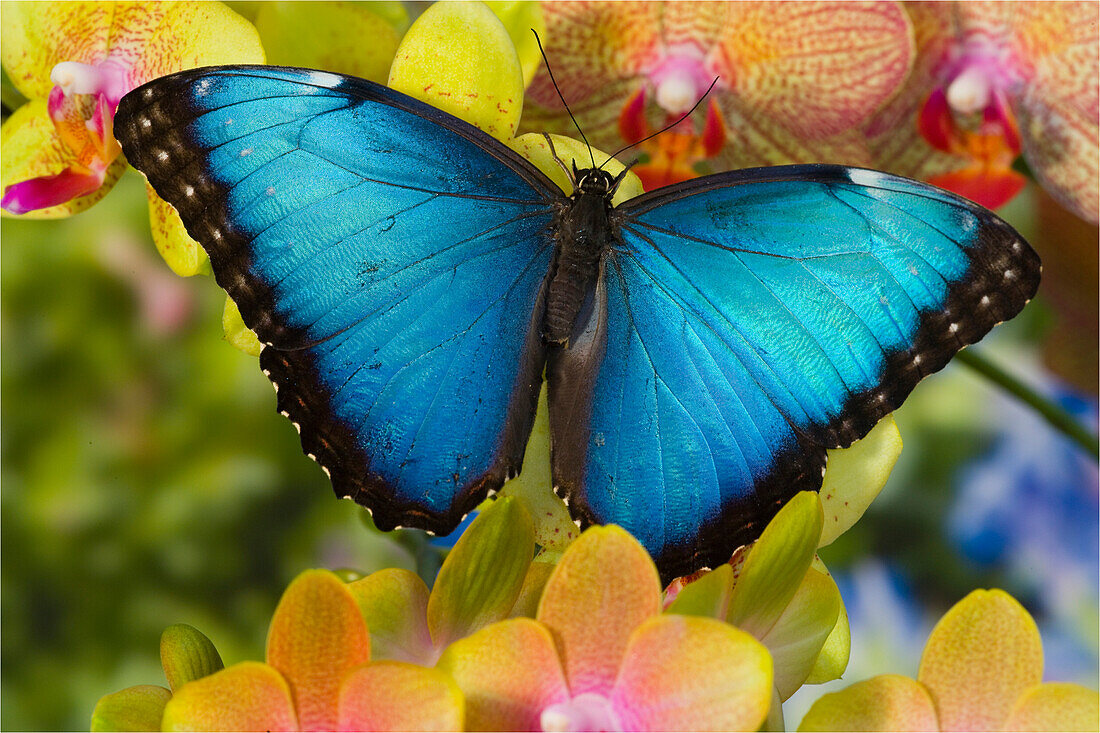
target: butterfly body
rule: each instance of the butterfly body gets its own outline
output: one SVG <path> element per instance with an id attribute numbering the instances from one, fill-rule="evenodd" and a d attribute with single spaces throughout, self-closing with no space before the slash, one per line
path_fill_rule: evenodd
<path id="1" fill-rule="evenodd" d="M 790 495 L 820 488 L 828 449 L 849 446 L 898 406 L 920 380 L 1024 306 L 1039 285 L 1039 259 L 1013 229 L 990 212 L 934 187 L 883 173 L 835 166 L 789 166 L 722 173 L 663 188 L 611 206 L 616 180 L 597 167 L 574 172 L 575 190 L 567 196 L 526 159 L 467 123 L 384 87 L 331 73 L 275 67 L 212 67 L 164 77 L 124 97 L 114 127 L 127 158 L 179 212 L 190 233 L 207 249 L 215 276 L 264 345 L 259 363 L 276 387 L 278 408 L 299 427 L 303 449 L 330 474 L 335 491 L 370 508 L 379 527 L 415 526 L 449 533 L 471 509 L 519 472 L 544 375 L 547 383 L 553 483 L 579 524 L 620 523 L 650 549 L 665 579 L 724 562 L 739 545 L 752 540 Z"/>

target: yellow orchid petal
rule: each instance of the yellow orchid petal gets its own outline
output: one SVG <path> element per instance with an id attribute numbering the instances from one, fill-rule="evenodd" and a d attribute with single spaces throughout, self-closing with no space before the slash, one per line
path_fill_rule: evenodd
<path id="1" fill-rule="evenodd" d="M 248 731 L 252 730 L 283 731 L 300 730 L 288 684 L 279 672 L 269 665 L 256 662 L 242 662 L 205 677 L 188 683 L 179 689 L 166 704 L 160 730 L 171 731 L 204 730 Z"/>
<path id="2" fill-rule="evenodd" d="M 536 617 L 553 631 L 572 694 L 591 692 L 606 695 L 618 672 L 623 653 L 633 630 L 646 619 L 661 611 L 661 587 L 656 569 L 646 550 L 622 528 L 610 525 L 587 529 L 565 552 L 546 585 Z"/>
<path id="3" fill-rule="evenodd" d="M 529 567 L 519 594 L 510 612 L 508 617 L 527 617 L 534 618 L 546 584 L 556 565 L 550 562 L 534 561 Z"/>
<path id="4" fill-rule="evenodd" d="M 563 500 L 554 493 L 550 469 L 549 414 L 547 402 L 547 386 L 544 381 L 540 393 L 535 420 L 525 451 L 521 473 L 503 486 L 500 495 L 516 497 L 525 505 L 534 521 L 534 540 L 539 546 L 561 552 L 580 534 L 580 529 L 573 521 Z"/>
<path id="5" fill-rule="evenodd" d="M 104 696 L 97 703 L 92 714 L 90 729 L 93 733 L 101 731 L 160 731 L 165 706 L 173 694 L 163 687 L 152 685 L 138 685 Z"/>
<path id="6" fill-rule="evenodd" d="M 632 634 L 610 701 L 622 716 L 623 730 L 711 730 L 716 731 L 757 730 L 766 717 L 771 703 L 772 665 L 767 649 L 747 633 L 718 620 L 666 614 L 648 619 Z"/>
<path id="7" fill-rule="evenodd" d="M 454 643 L 445 650 L 437 666 L 452 676 L 466 697 L 467 714 L 466 725 L 469 730 L 538 730 L 542 711 L 549 705 L 565 702 L 570 695 L 551 633 L 544 625 L 530 619 L 517 618 L 498 622 Z"/>
<path id="8" fill-rule="evenodd" d="M 822 487 L 819 493 L 824 513 L 824 521 L 819 547 L 827 546 L 856 523 L 885 485 L 902 449 L 902 440 L 892 414 L 884 418 L 863 438 L 848 448 L 828 451 L 828 461 Z"/>
<path id="9" fill-rule="evenodd" d="M 245 325 L 236 303 L 227 295 L 223 312 L 222 323 L 224 337 L 228 343 L 247 354 L 258 358 L 263 347 L 256 334 Z"/>
<path id="10" fill-rule="evenodd" d="M 933 731 L 939 728 L 933 703 L 924 687 L 912 679 L 898 675 L 881 675 L 852 685 L 842 691 L 824 695 L 815 702 L 798 727 L 798 731 Z"/>
<path id="11" fill-rule="evenodd" d="M 172 206 L 157 195 L 152 186 L 146 183 L 150 223 L 154 243 L 162 257 L 175 274 L 185 277 L 210 273 L 210 266 L 208 256 L 200 244 L 189 236 L 177 211 Z"/>
<path id="12" fill-rule="evenodd" d="M 449 731 L 462 729 L 465 710 L 463 695 L 453 680 L 441 671 L 400 662 L 378 662 L 359 667 L 348 674 L 341 685 L 338 731 Z"/>
<path id="13" fill-rule="evenodd" d="M 408 22 L 407 13 L 401 3 L 293 2 L 270 2 L 261 4 L 255 21 L 269 64 L 314 68 L 356 76 L 380 83 L 386 82 L 394 55 Z"/>
<path id="14" fill-rule="evenodd" d="M 928 690 L 935 704 L 942 730 L 992 731 L 1001 729 L 1017 699 L 1025 690 L 1041 681 L 1043 665 L 1042 647 L 1039 632 L 1032 618 L 1016 600 L 1002 590 L 975 590 L 948 611 L 932 630 L 921 659 L 918 679 Z"/>
<path id="15" fill-rule="evenodd" d="M 774 661 L 775 685 L 781 701 L 785 701 L 803 684 L 813 670 L 826 641 L 836 625 L 842 603 L 837 585 L 828 575 L 810 568 L 784 612 L 761 641 L 768 649 Z"/>
<path id="16" fill-rule="evenodd" d="M 1100 693 L 1077 684 L 1052 682 L 1038 685 L 1026 691 L 1018 700 L 1003 727 L 1007 731 L 1095 731 L 1100 729 Z"/>
<path id="17" fill-rule="evenodd" d="M 446 1 L 433 4 L 412 25 L 398 49 L 390 69 L 389 86 L 461 118 L 502 141 L 507 141 L 514 137 L 522 110 L 524 84 L 519 58 L 504 25 L 484 4 Z"/>
<path id="18" fill-rule="evenodd" d="M 837 620 L 824 644 L 812 670 L 804 684 L 819 684 L 840 678 L 847 668 L 851 651 L 851 634 L 849 620 L 842 597 Z M 811 568 L 832 577 L 819 557 L 815 556 Z"/>
<path id="19" fill-rule="evenodd" d="M 485 4 L 503 23 L 516 49 L 521 64 L 525 88 L 530 85 L 543 60 L 533 31 L 537 32 L 540 38 L 546 38 L 546 26 L 542 7 L 542 3 L 529 0 L 488 0 Z"/>
<path id="20" fill-rule="evenodd" d="M 422 579 L 413 572 L 403 569 L 391 568 L 379 571 L 348 584 L 348 588 L 356 600 L 367 624 L 370 635 L 372 658 L 404 661 L 421 664 L 432 664 L 438 655 L 433 645 L 427 622 L 429 590 Z"/>
<path id="21" fill-rule="evenodd" d="M 369 661 L 369 634 L 357 603 L 345 584 L 330 571 L 311 570 L 299 574 L 283 594 L 271 622 L 267 644 L 267 662 L 285 677 L 291 691 L 301 727 L 308 730 L 334 729 L 337 723 L 337 705 L 341 678 L 348 670 Z"/>
<path id="22" fill-rule="evenodd" d="M 4 152 L 0 160 L 0 191 L 11 185 L 39 177 L 55 175 L 65 170 L 74 162 L 73 155 L 61 141 L 47 110 L 45 99 L 35 99 L 20 107 L 0 128 L 0 144 Z M 86 209 L 104 197 L 126 169 L 126 162 L 119 156 L 107 167 L 103 181 L 96 190 L 61 204 L 31 211 L 19 216 L 28 219 L 53 219 L 67 217 Z"/>

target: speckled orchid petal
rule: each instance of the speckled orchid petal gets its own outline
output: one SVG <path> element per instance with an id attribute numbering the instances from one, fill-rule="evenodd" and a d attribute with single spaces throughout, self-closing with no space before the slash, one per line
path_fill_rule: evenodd
<path id="1" fill-rule="evenodd" d="M 462 731 L 464 716 L 464 700 L 461 692 L 453 680 L 441 671 L 399 662 L 378 662 L 356 668 L 347 674 L 340 688 L 338 731 Z"/>
<path id="2" fill-rule="evenodd" d="M 210 266 L 208 257 L 204 249 L 188 234 L 178 213 L 173 207 L 158 196 L 147 182 L 147 190 L 150 224 L 155 246 L 162 257 L 174 273 L 182 277 L 188 277 L 201 274 L 211 274 Z"/>
<path id="3" fill-rule="evenodd" d="M 173 624 L 162 633 L 160 644 L 160 657 L 165 676 L 172 690 L 177 690 L 188 682 L 213 674 L 222 669 L 224 665 L 220 656 L 210 639 L 197 629 L 187 624 Z"/>
<path id="4" fill-rule="evenodd" d="M 160 731 L 165 706 L 172 696 L 171 692 L 163 687 L 152 685 L 138 685 L 101 697 L 93 711 L 89 730 L 95 733 L 99 731 Z"/>
<path id="5" fill-rule="evenodd" d="M 815 702 L 797 728 L 801 731 L 925 731 L 940 730 L 932 700 L 924 687 L 910 678 L 897 675 L 881 675 L 852 685 L 841 691 L 824 695 Z"/>
<path id="6" fill-rule="evenodd" d="M 258 357 L 263 347 L 256 334 L 245 325 L 235 302 L 227 296 L 223 311 L 222 324 L 224 337 L 228 343 L 247 354 Z"/>
<path id="7" fill-rule="evenodd" d="M 827 546 L 856 523 L 885 485 L 902 449 L 902 440 L 893 416 L 888 414 L 864 437 L 848 448 L 828 451 L 827 468 L 819 494 L 825 518 L 818 547 Z"/>
<path id="8" fill-rule="evenodd" d="M 570 688 L 574 695 L 589 692 L 606 695 L 615 680 L 621 659 L 631 633 L 646 619 L 661 612 L 661 587 L 656 569 L 646 550 L 622 528 L 610 525 L 587 529 L 565 552 L 546 585 L 536 617 L 551 629 L 562 659 Z"/>
<path id="9" fill-rule="evenodd" d="M 271 2 L 260 4 L 255 21 L 269 64 L 314 68 L 351 75 L 381 83 L 386 83 L 395 51 L 409 22 L 407 12 L 400 2 L 357 3 L 335 2 Z"/>
<path id="10" fill-rule="evenodd" d="M 78 3 L 5 2 L 0 7 L 0 58 L 13 85 L 28 99 L 46 99 L 55 85 L 49 75 L 55 65 L 64 62 L 96 63 L 107 57 L 115 10 L 111 4 L 90 2 Z"/>
<path id="11" fill-rule="evenodd" d="M 793 497 L 768 524 L 761 536 L 752 546 L 737 579 L 730 601 L 727 621 L 761 639 L 770 631 L 794 597 L 812 561 L 819 541 L 823 519 L 821 504 L 815 492 L 801 492 Z"/>
<path id="12" fill-rule="evenodd" d="M 718 73 L 725 77 L 732 93 L 718 98 L 734 131 L 738 128 L 734 117 L 756 123 L 758 113 L 765 115 L 778 147 L 788 135 L 805 140 L 822 139 L 860 125 L 899 89 L 909 71 L 913 57 L 910 23 L 901 5 L 893 2 L 832 2 L 790 3 L 746 2 L 731 4 L 717 67 Z"/>
<path id="13" fill-rule="evenodd" d="M 1016 600 L 1001 590 L 978 590 L 971 593 L 946 613 L 932 630 L 921 660 L 918 679 L 928 690 L 935 705 L 942 730 L 992 731 L 1001 729 L 1016 701 L 1025 690 L 1041 681 L 1043 665 L 1042 645 L 1038 630 L 1032 618 Z"/>
<path id="14" fill-rule="evenodd" d="M 563 500 L 553 492 L 550 465 L 549 412 L 547 402 L 547 386 L 544 382 L 540 391 L 535 419 L 525 450 L 521 473 L 505 483 L 500 492 L 501 496 L 517 497 L 528 510 L 534 522 L 534 540 L 541 547 L 561 552 L 580 534 L 580 529 L 573 521 Z M 523 153 L 523 144 L 519 143 L 520 152 Z M 518 140 L 514 140 L 511 144 L 516 147 Z M 536 163 L 541 166 L 549 160 Z M 535 136 L 523 135 L 521 139 Z"/>
<path id="15" fill-rule="evenodd" d="M 786 701 L 806 680 L 814 668 L 821 651 L 837 622 L 842 603 L 836 583 L 827 575 L 811 568 L 806 573 L 794 596 L 775 624 L 761 640 L 771 654 L 774 661 L 775 685 L 781 701 Z"/>
<path id="16" fill-rule="evenodd" d="M 466 725 L 469 730 L 508 730 L 527 731 L 540 729 L 542 712 L 549 706 L 568 702 L 570 695 L 551 633 L 542 623 L 528 619 L 512 619 L 493 624 L 470 636 L 453 643 L 443 654 L 437 666 L 451 675 L 466 698 Z"/>
<path id="17" fill-rule="evenodd" d="M 367 628 L 355 599 L 344 583 L 333 572 L 311 569 L 299 575 L 285 591 L 272 619 L 267 642 L 267 662 L 285 677 L 289 685 L 302 730 L 334 729 L 337 723 L 337 702 L 341 677 L 347 670 L 369 661 L 370 645 Z"/>
<path id="18" fill-rule="evenodd" d="M 1100 730 L 1100 693 L 1076 684 L 1051 682 L 1032 687 L 1019 698 L 1003 727 L 1006 731 L 1078 731 L 1083 732 Z"/>
<path id="19" fill-rule="evenodd" d="M 427 665 L 433 665 L 438 655 L 431 639 L 427 624 L 427 613 L 429 590 L 421 578 L 413 572 L 403 569 L 391 568 L 379 571 L 348 584 L 348 589 L 356 600 L 369 629 L 372 659 L 396 660 Z"/>
<path id="20" fill-rule="evenodd" d="M 544 49 L 561 91 L 589 135 L 616 120 L 623 103 L 638 87 L 637 76 L 656 58 L 661 40 L 659 35 L 661 10 L 659 2 L 604 2 L 592 0 L 583 2 L 543 3 L 547 31 L 543 39 Z M 528 91 L 529 98 L 537 107 L 531 112 L 539 117 L 548 112 L 558 119 L 564 111 L 546 67 L 540 69 Z M 554 132 L 568 132 L 565 128 L 554 127 Z"/>
<path id="21" fill-rule="evenodd" d="M 9 207 L 27 219 L 51 219 L 67 217 L 86 209 L 103 198 L 127 167 L 123 158 L 114 158 L 102 173 L 71 171 L 72 153 L 60 140 L 44 99 L 36 99 L 22 106 L 0 127 L 0 145 L 5 153 L 0 158 L 0 189 L 5 192 L 3 204 L 6 214 Z M 50 176 L 59 176 L 51 181 Z"/>
<path id="22" fill-rule="evenodd" d="M 300 730 L 287 681 L 271 666 L 256 662 L 242 662 L 185 685 L 173 695 L 165 707 L 161 728 L 165 731 L 250 731 L 254 730 L 283 731 Z"/>
<path id="23" fill-rule="evenodd" d="M 767 650 L 748 634 L 718 620 L 667 614 L 649 619 L 634 631 L 624 654 L 621 670 L 609 699 L 625 730 L 675 730 L 756 731 L 765 719 L 770 706 L 772 682 L 772 663 Z"/>
<path id="24" fill-rule="evenodd" d="M 504 496 L 494 502 L 477 516 L 449 553 L 438 573 L 426 609 L 428 627 L 434 645 L 439 649 L 493 622 L 506 618 L 518 597 L 534 553 L 534 532 L 532 518 L 519 500 Z"/>
<path id="25" fill-rule="evenodd" d="M 1096 223 L 1100 217 L 1100 174 L 1098 170 L 1100 135 L 1100 102 L 1095 81 L 1100 74 L 1100 56 L 1095 52 L 1100 39 L 1100 8 L 1095 3 L 1068 2 L 1051 4 L 1018 3 L 1014 20 L 1024 52 L 1033 66 L 1033 74 L 1013 102 L 1019 118 L 1025 156 L 1038 181 L 1066 207 L 1086 220 Z"/>
<path id="26" fill-rule="evenodd" d="M 432 5 L 413 24 L 399 46 L 391 67 L 388 85 L 467 121 L 500 140 L 507 142 L 515 135 L 522 110 L 524 85 L 520 61 L 506 29 L 499 19 L 482 3 L 444 1 Z"/>

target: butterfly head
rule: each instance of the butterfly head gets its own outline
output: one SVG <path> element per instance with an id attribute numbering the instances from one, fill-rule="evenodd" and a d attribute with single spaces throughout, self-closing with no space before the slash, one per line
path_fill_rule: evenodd
<path id="1" fill-rule="evenodd" d="M 617 176 L 613 176 L 608 172 L 598 168 L 587 168 L 578 170 L 574 161 L 573 166 L 574 198 L 584 194 L 601 196 L 609 199 L 614 195 L 629 169 L 629 165 Z"/>

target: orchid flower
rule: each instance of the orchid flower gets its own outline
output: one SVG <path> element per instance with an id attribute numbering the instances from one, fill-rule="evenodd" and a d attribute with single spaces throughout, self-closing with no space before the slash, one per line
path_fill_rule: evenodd
<path id="1" fill-rule="evenodd" d="M 899 675 L 880 675 L 819 699 L 803 719 L 799 731 L 860 730 L 935 730 L 952 731 L 1043 730 L 1088 731 L 1100 727 L 1100 694 L 1079 685 L 1043 681 L 1043 646 L 1033 619 L 1015 599 L 1000 590 L 974 591 L 948 611 L 932 631 L 922 657 L 916 681 Z"/>
<path id="2" fill-rule="evenodd" d="M 661 591 L 656 569 L 643 547 L 619 527 L 591 527 L 567 549 L 548 580 L 534 620 L 521 618 L 498 622 L 450 645 L 437 666 L 451 674 L 466 695 L 468 730 L 756 730 L 768 714 L 772 683 L 771 661 L 765 648 L 748 634 L 715 619 L 661 613 Z"/>
<path id="3" fill-rule="evenodd" d="M 647 189 L 686 178 L 704 160 L 717 169 L 800 162 L 866 163 L 867 157 L 857 128 L 899 89 L 908 71 L 912 53 L 911 28 L 898 3 L 811 2 L 807 3 L 732 2 L 728 3 L 580 2 L 544 4 L 547 60 L 569 105 L 592 144 L 616 150 L 674 122 L 701 100 L 713 81 L 714 86 L 703 106 L 701 126 L 690 120 L 641 146 L 651 159 L 638 169 Z M 524 128 L 571 134 L 574 129 L 546 70 L 542 71 L 530 86 Z"/>
<path id="4" fill-rule="evenodd" d="M 17 90 L 29 100 L 2 125 L 4 157 L 0 172 L 3 194 L 0 205 L 7 214 L 38 218 L 66 217 L 93 205 L 108 192 L 127 165 L 113 134 L 113 117 L 121 96 L 138 85 L 166 74 L 198 66 L 223 63 L 262 63 L 264 59 L 256 32 L 249 23 L 220 3 L 61 3 L 5 2 L 0 8 L 3 65 Z M 195 274 L 205 267 L 205 254 L 187 235 L 174 210 L 149 190 L 151 221 L 155 241 L 165 259 L 180 274 Z"/>
<path id="5" fill-rule="evenodd" d="M 1100 153 L 1100 104 L 1095 83 L 1100 67 L 1095 49 L 1099 41 L 1100 11 L 1095 3 L 980 2 L 934 3 L 906 3 L 916 33 L 917 58 L 912 75 L 896 98 L 866 126 L 877 167 L 943 186 L 993 209 L 1004 204 L 1023 188 L 1026 178 L 1011 167 L 1021 154 L 1038 181 L 1065 207 L 1094 224 L 1100 215 L 1100 180 L 1097 160 Z"/>

